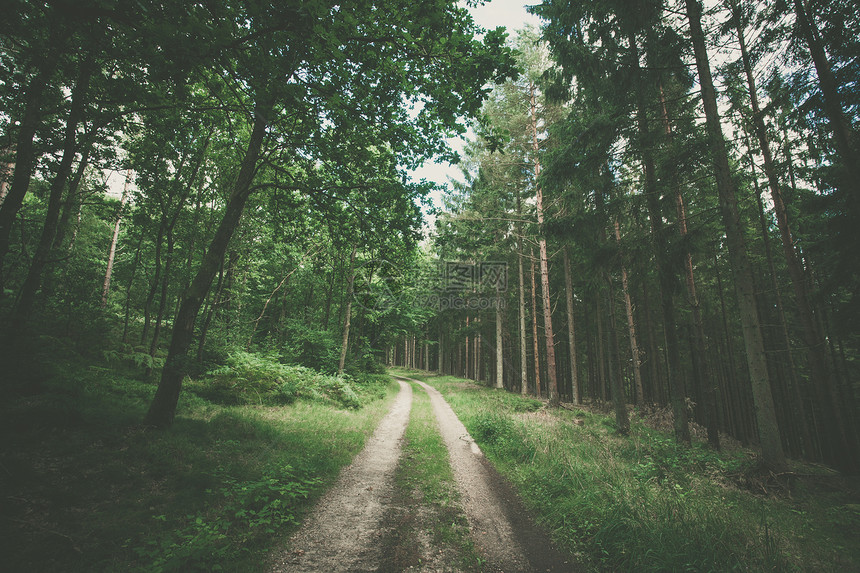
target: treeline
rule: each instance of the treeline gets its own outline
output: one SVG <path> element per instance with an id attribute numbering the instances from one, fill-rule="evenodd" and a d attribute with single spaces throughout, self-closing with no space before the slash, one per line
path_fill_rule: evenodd
<path id="1" fill-rule="evenodd" d="M 132 363 L 159 385 L 145 423 L 157 426 L 171 425 L 184 377 L 223 363 L 229 354 L 249 350 L 332 373 L 371 370 L 398 326 L 373 305 L 352 306 L 353 279 L 361 268 L 371 283 L 376 258 L 407 262 L 416 255 L 421 203 L 430 184 L 410 182 L 405 170 L 446 151 L 444 136 L 464 131 L 461 118 L 476 116 L 490 83 L 516 74 L 503 30 L 485 32 L 481 40 L 467 10 L 451 2 L 301 2 L 16 2 L 6 7 L 0 28 L 0 297 L 4 378 L 8 392 L 36 392 L 45 369 L 73 354 L 91 360 Z M 125 179 L 121 193 L 108 194 L 105 177 L 112 172 Z"/>
<path id="2" fill-rule="evenodd" d="M 503 309 L 442 311 L 390 350 L 390 360 L 469 377 L 557 401 L 614 403 L 619 431 L 629 428 L 627 403 L 640 408 L 670 406 L 677 440 L 690 442 L 690 421 L 706 428 L 708 442 L 719 448 L 721 435 L 760 446 L 766 466 L 783 472 L 786 456 L 820 461 L 854 471 L 860 458 L 857 305 L 860 235 L 857 65 L 860 18 L 856 3 L 803 0 L 775 3 L 725 0 L 705 12 L 698 0 L 570 3 L 546 0 L 532 9 L 545 20 L 540 32 L 524 29 L 515 44 L 524 73 L 494 90 L 484 109 L 478 139 L 467 151 L 466 183 L 447 197 L 446 211 L 438 218 L 435 248 L 441 260 L 507 262 L 509 287 L 499 296 L 477 281 L 475 295 L 503 298 Z"/>

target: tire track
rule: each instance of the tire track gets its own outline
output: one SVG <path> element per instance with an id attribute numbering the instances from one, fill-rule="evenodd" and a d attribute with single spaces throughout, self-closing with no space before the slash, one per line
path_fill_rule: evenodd
<path id="1" fill-rule="evenodd" d="M 272 559 L 270 572 L 355 572 L 376 571 L 382 559 L 381 550 L 382 520 L 393 498 L 393 477 L 401 453 L 401 441 L 409 421 L 412 401 L 412 387 L 399 379 L 400 390 L 391 408 L 355 460 L 343 470 L 335 485 L 325 494 L 299 530 L 289 539 L 288 549 L 279 553 Z"/>
<path id="2" fill-rule="evenodd" d="M 568 572 L 579 570 L 552 546 L 546 533 L 535 526 L 518 496 L 487 460 L 462 423 L 439 391 L 423 382 L 408 378 L 399 377 L 419 384 L 429 396 L 444 441 L 449 451 L 452 471 L 459 490 L 474 544 L 487 561 L 481 571 L 510 573 L 553 572 Z"/>

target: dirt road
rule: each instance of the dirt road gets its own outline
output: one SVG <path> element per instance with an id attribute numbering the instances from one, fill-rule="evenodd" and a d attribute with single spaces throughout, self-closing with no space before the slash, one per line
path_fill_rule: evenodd
<path id="1" fill-rule="evenodd" d="M 298 532 L 289 541 L 288 546 L 271 561 L 271 572 L 360 572 L 380 570 L 384 561 L 382 540 L 388 533 L 384 516 L 392 511 L 395 497 L 393 477 L 400 455 L 402 437 L 408 424 L 412 398 L 412 388 L 408 382 L 416 382 L 429 395 L 442 437 L 449 451 L 451 465 L 474 545 L 484 560 L 481 571 L 512 573 L 574 571 L 574 567 L 550 546 L 546 534 L 536 528 L 516 495 L 485 458 L 453 411 L 438 391 L 420 381 L 397 377 L 401 389 L 392 407 L 353 464 L 344 469 L 334 487 L 326 494 Z M 455 563 L 442 563 L 436 558 L 424 560 L 425 568 L 410 567 L 410 571 L 458 571 Z"/>

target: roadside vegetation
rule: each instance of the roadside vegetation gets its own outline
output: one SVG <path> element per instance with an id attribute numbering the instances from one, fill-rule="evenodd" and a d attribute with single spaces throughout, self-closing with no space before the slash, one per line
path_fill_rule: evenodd
<path id="1" fill-rule="evenodd" d="M 860 482 L 819 465 L 791 462 L 789 473 L 776 477 L 760 469 L 755 452 L 739 449 L 718 453 L 697 442 L 691 448 L 676 444 L 670 433 L 650 428 L 647 419 L 633 414 L 629 437 L 618 435 L 610 410 L 605 414 L 587 408 L 547 410 L 542 402 L 507 392 L 489 389 L 459 378 L 401 369 L 395 371 L 423 380 L 439 389 L 497 469 L 512 483 L 560 548 L 575 554 L 588 569 L 620 571 L 847 571 L 860 569 L 860 541 L 855 534 L 860 528 Z"/>
<path id="2" fill-rule="evenodd" d="M 307 369 L 280 364 L 271 356 L 245 354 L 232 357 L 222 369 L 187 382 L 173 428 L 158 432 L 139 424 L 156 387 L 131 366 L 75 360 L 57 341 L 44 341 L 43 381 L 29 393 L 16 395 L 0 405 L 0 431 L 5 436 L 0 451 L 0 490 L 4 491 L 0 541 L 5 571 L 262 571 L 265 552 L 293 529 L 301 516 L 361 448 L 391 404 L 396 388 L 385 375 L 362 375 L 355 378 L 326 376 Z"/>

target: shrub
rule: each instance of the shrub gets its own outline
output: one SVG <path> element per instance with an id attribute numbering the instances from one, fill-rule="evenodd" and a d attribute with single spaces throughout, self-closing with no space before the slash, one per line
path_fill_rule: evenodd
<path id="1" fill-rule="evenodd" d="M 230 405 L 287 405 L 298 399 L 322 400 L 347 408 L 359 408 L 362 404 L 359 387 L 350 376 L 334 376 L 318 372 L 304 366 L 283 364 L 274 357 L 243 352 L 237 352 L 229 356 L 225 365 L 210 371 L 200 380 L 189 384 L 190 389 L 199 396 L 216 403 Z M 369 386 L 371 399 L 381 395 L 375 387 Z"/>

